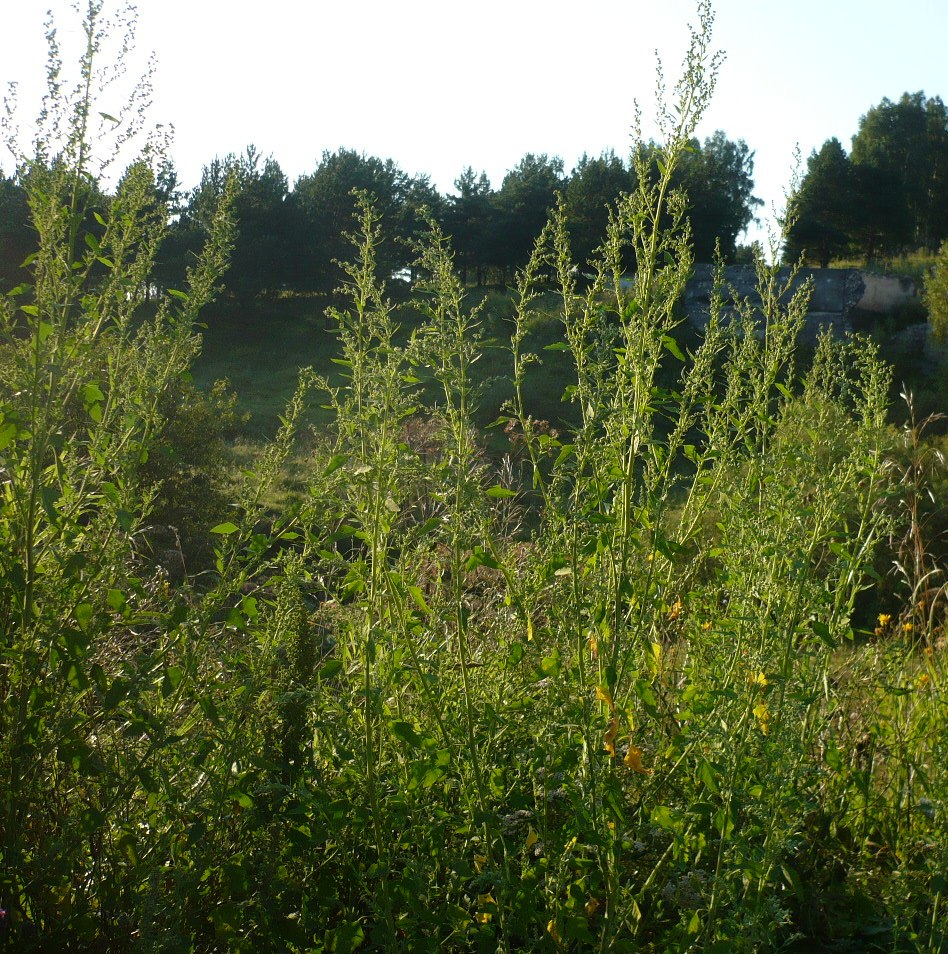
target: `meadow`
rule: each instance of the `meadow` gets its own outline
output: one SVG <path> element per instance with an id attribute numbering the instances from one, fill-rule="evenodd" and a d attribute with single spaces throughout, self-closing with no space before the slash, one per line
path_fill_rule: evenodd
<path id="1" fill-rule="evenodd" d="M 713 91 L 719 60 L 710 46 L 711 10 L 703 3 L 680 79 L 659 105 L 662 158 L 616 206 L 589 280 L 577 275 L 562 209 L 554 209 L 511 293 L 473 300 L 457 275 L 449 242 L 433 221 L 420 233 L 411 305 L 393 306 L 376 263 L 382 227 L 368 197 L 357 196 L 346 291 L 320 316 L 299 299 L 256 333 L 282 344 L 263 353 L 246 329 L 220 332 L 213 299 L 234 233 L 225 202 L 184 287 L 148 304 L 149 275 L 167 223 L 148 156 L 130 167 L 94 228 L 82 212 L 90 93 L 64 103 L 55 162 L 29 158 L 27 181 L 39 246 L 27 280 L 0 301 L 0 949 L 15 951 L 944 951 L 948 716 L 938 501 L 944 466 L 928 421 L 889 424 L 892 371 L 870 339 L 824 337 L 805 359 L 795 345 L 806 314 L 807 288 L 790 293 L 763 258 L 756 263 L 763 310 L 747 301 L 728 317 L 716 299 L 703 334 L 682 328 L 678 302 L 692 265 L 685 199 L 668 186 Z M 252 406 L 212 383 L 223 369 L 235 390 L 254 388 Z M 250 448 L 244 409 L 271 438 Z"/>

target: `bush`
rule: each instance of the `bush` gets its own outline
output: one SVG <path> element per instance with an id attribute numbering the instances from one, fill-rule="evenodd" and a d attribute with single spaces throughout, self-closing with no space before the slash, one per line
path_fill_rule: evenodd
<path id="1" fill-rule="evenodd" d="M 929 319 L 934 336 L 941 341 L 945 341 L 948 336 L 948 241 L 942 245 L 934 265 L 925 283 L 924 301 L 929 313 Z"/>
<path id="2" fill-rule="evenodd" d="M 210 528 L 224 521 L 230 509 L 234 480 L 231 443 L 242 434 L 250 416 L 237 410 L 237 398 L 226 380 L 215 381 L 209 394 L 204 394 L 185 379 L 179 379 L 165 392 L 160 403 L 161 425 L 160 431 L 141 470 L 141 479 L 153 492 L 146 539 L 154 558 L 177 584 L 182 582 L 185 574 L 207 569 L 214 550 Z"/>

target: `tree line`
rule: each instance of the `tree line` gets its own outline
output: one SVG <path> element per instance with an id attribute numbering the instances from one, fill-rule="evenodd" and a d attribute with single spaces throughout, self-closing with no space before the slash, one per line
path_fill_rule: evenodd
<path id="1" fill-rule="evenodd" d="M 837 138 L 831 138 L 809 156 L 806 172 L 793 196 L 796 218 L 790 225 L 785 251 L 790 261 L 804 254 L 808 260 L 826 268 L 834 258 L 859 257 L 868 263 L 916 250 L 933 253 L 948 236 L 948 109 L 939 97 L 926 98 L 924 92 L 904 93 L 897 102 L 885 98 L 861 117 L 848 155 Z"/>
<path id="2" fill-rule="evenodd" d="M 453 194 L 441 194 L 426 174 L 409 175 L 394 162 L 346 148 L 324 152 L 313 173 L 300 176 L 292 186 L 277 160 L 250 146 L 241 154 L 218 157 L 205 166 L 198 186 L 184 191 L 172 163 L 165 164 L 155 183 L 155 202 L 168 204 L 173 217 L 154 272 L 163 287 L 183 287 L 187 267 L 195 260 L 226 191 L 231 190 L 238 233 L 224 290 L 244 306 L 267 294 L 285 291 L 304 293 L 333 290 L 343 278 L 336 263 L 347 256 L 356 189 L 370 195 L 381 217 L 386 239 L 380 250 L 380 267 L 390 275 L 410 273 L 414 259 L 410 240 L 419 228 L 423 208 L 451 238 L 465 283 L 505 282 L 524 264 L 558 194 L 562 196 L 577 259 L 587 262 L 604 234 L 609 206 L 636 186 L 635 163 L 608 150 L 596 156 L 584 155 L 568 174 L 560 157 L 529 153 L 507 172 L 497 189 L 484 173 L 467 166 L 455 180 Z M 752 220 L 760 200 L 753 196 L 753 153 L 744 141 L 733 142 L 720 130 L 704 140 L 692 139 L 675 176 L 675 185 L 687 193 L 696 257 L 709 261 L 719 240 L 726 259 L 735 257 L 739 237 Z M 23 171 L 0 177 L 0 282 L 9 287 L 19 282 L 19 266 L 34 248 Z M 649 167 L 658 175 L 659 147 L 645 143 Z M 109 195 L 95 195 L 86 207 L 107 209 Z M 89 228 L 94 235 L 96 224 L 90 213 Z"/>

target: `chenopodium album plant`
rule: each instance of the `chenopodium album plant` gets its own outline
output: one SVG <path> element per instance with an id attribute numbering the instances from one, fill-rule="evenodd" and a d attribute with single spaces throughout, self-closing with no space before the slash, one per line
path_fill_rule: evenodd
<path id="1" fill-rule="evenodd" d="M 107 198 L 97 189 L 103 151 L 108 160 L 141 128 L 139 109 L 148 93 L 147 80 L 137 87 L 121 120 L 108 118 L 101 139 L 95 140 L 96 97 L 116 74 L 99 62 L 106 39 L 98 5 L 92 4 L 84 25 L 86 43 L 74 89 L 65 80 L 52 33 L 48 92 L 32 152 L 16 152 L 18 183 L 26 190 L 37 248 L 24 267 L 24 281 L 0 299 L 0 829 L 2 833 L 0 903 L 22 944 L 37 936 L 46 944 L 108 936 L 137 879 L 120 874 L 144 864 L 139 841 L 141 799 L 160 788 L 155 778 L 160 751 L 174 739 L 174 728 L 162 709 L 182 677 L 166 650 L 160 580 L 139 573 L 138 540 L 144 530 L 152 491 L 137 476 L 161 423 L 159 404 L 165 389 L 186 370 L 198 347 L 192 324 L 226 262 L 231 229 L 225 213 L 219 218 L 184 290 L 163 300 L 152 320 L 139 317 L 168 215 L 155 180 L 165 144 L 154 137 Z"/>
<path id="2" fill-rule="evenodd" d="M 679 345 L 680 303 L 691 266 L 686 197 L 672 189 L 676 168 L 711 97 L 720 60 L 710 49 L 712 14 L 703 2 L 681 79 L 661 113 L 663 144 L 637 144 L 635 189 L 617 202 L 587 286 L 579 287 L 562 208 L 555 210 L 518 282 L 511 346 L 514 397 L 504 413 L 528 453 L 526 480 L 498 477 L 479 445 L 474 367 L 482 351 L 480 311 L 468 309 L 447 239 L 432 221 L 417 242 L 419 330 L 405 336 L 376 267 L 380 222 L 367 197 L 357 197 L 355 258 L 346 268 L 347 307 L 336 308 L 342 387 L 304 375 L 277 437 L 236 492 L 232 518 L 208 529 L 217 540 L 215 573 L 174 590 L 140 555 L 152 497 L 140 467 L 161 427 L 161 397 L 195 354 L 194 314 L 213 292 L 232 234 L 225 203 L 187 290 L 168 294 L 151 320 L 139 317 L 166 214 L 155 184 L 156 150 L 131 166 L 110 198 L 96 191 L 88 129 L 103 35 L 92 3 L 78 94 L 66 96 L 53 55 L 47 133 L 18 165 L 38 234 L 27 282 L 3 298 L 0 400 L 0 808 L 2 815 L 1 901 L 21 950 L 99 943 L 104 949 L 355 950 L 768 950 L 802 936 L 833 938 L 826 911 L 873 904 L 874 927 L 890 946 L 938 951 L 943 935 L 945 698 L 935 633 L 912 634 L 923 614 L 880 615 L 876 644 L 854 647 L 864 596 L 895 520 L 882 459 L 888 372 L 870 343 L 821 338 L 804 374 L 794 366 L 809 288 L 758 261 L 758 296 L 731 304 L 719 276 L 707 323 L 690 351 Z M 574 366 L 563 400 L 575 404 L 575 427 L 551 429 L 531 415 L 529 331 L 538 296 L 552 283 L 559 293 L 563 350 Z M 265 499 L 288 465 L 308 389 L 326 393 L 336 424 L 313 453 L 309 494 L 300 512 L 270 513 Z"/>
<path id="3" fill-rule="evenodd" d="M 760 262 L 760 300 L 742 302 L 728 315 L 718 296 L 699 347 L 686 357 L 674 339 L 679 301 L 691 266 L 684 198 L 670 189 L 676 166 L 712 91 L 718 63 L 707 47 L 711 16 L 705 8 L 658 159 L 645 147 L 634 153 L 639 186 L 616 207 L 588 289 L 578 292 L 562 212 L 555 215 L 520 280 L 514 351 L 514 415 L 533 462 L 531 489 L 543 518 L 529 545 L 499 538 L 483 507 L 515 491 L 492 483 L 476 460 L 469 369 L 476 357 L 477 314 L 466 314 L 441 235 L 433 228 L 420 254 L 428 329 L 401 353 L 370 266 L 374 222 L 363 206 L 362 259 L 351 271 L 354 308 L 340 318 L 350 388 L 334 397 L 357 547 L 339 596 L 362 594 L 344 656 L 359 674 L 363 775 L 374 837 L 409 825 L 422 797 L 453 817 L 460 807 L 469 822 L 453 828 L 423 886 L 405 836 L 372 850 L 375 894 L 382 901 L 379 942 L 392 943 L 409 883 L 429 907 L 469 910 L 462 935 L 512 949 L 535 943 L 621 945 L 663 934 L 698 947 L 720 943 L 759 946 L 790 916 L 800 884 L 794 854 L 822 777 L 820 756 L 835 709 L 829 685 L 833 649 L 850 633 L 854 606 L 885 528 L 879 454 L 887 383 L 885 369 L 871 348 L 822 340 L 809 375 L 798 383 L 792 365 L 808 293 Z M 561 289 L 564 342 L 576 365 L 566 397 L 579 405 L 580 424 L 565 441 L 536 426 L 524 395 L 534 355 L 524 354 L 532 302 L 551 273 Z M 408 358 L 428 368 L 441 394 L 441 465 L 428 487 L 437 516 L 419 523 L 406 505 L 417 458 L 399 435 L 417 400 Z M 503 596 L 503 607 L 478 597 L 476 574 Z M 422 843 L 442 828 L 430 818 Z M 397 799 L 385 798 L 386 786 L 403 789 Z"/>

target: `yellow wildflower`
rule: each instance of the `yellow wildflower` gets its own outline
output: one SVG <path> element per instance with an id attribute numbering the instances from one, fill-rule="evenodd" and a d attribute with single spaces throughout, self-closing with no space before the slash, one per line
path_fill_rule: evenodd
<path id="1" fill-rule="evenodd" d="M 758 721 L 761 732 L 765 735 L 768 735 L 770 717 L 769 708 L 766 703 L 761 701 L 755 705 L 753 712 Z"/>

